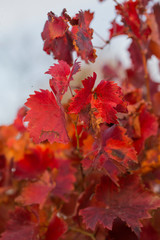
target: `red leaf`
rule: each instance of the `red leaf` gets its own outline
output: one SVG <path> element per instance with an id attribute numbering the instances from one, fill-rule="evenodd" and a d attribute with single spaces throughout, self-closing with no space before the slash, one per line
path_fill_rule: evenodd
<path id="1" fill-rule="evenodd" d="M 141 38 L 140 27 L 140 19 L 138 13 L 138 6 L 139 2 L 137 1 L 127 0 L 129 1 L 124 2 L 123 5 L 119 4 L 117 4 L 116 9 L 118 13 L 122 16 L 122 19 L 125 24 L 128 28 L 128 32 L 130 28 L 131 30 L 131 32 L 135 34 L 138 38 Z"/>
<path id="2" fill-rule="evenodd" d="M 95 50 L 92 45 L 91 39 L 92 39 L 93 30 L 89 28 L 90 23 L 93 18 L 93 14 L 88 11 L 78 13 L 75 18 L 71 19 L 69 15 L 66 12 L 64 9 L 60 17 L 56 17 L 51 11 L 49 14 L 49 18 L 44 27 L 42 34 L 42 38 L 44 41 L 44 46 L 43 50 L 49 54 L 53 52 L 55 59 L 64 60 L 70 65 L 72 64 L 72 58 L 73 44 L 78 55 L 87 62 L 89 61 L 94 62 L 96 57 Z M 69 22 L 72 26 L 72 32 L 68 31 L 69 26 Z"/>
<path id="3" fill-rule="evenodd" d="M 56 216 L 53 216 L 53 217 L 50 222 L 48 228 L 48 229 L 45 235 L 45 240 L 58 240 L 67 230 L 67 226 L 65 222 L 61 219 Z"/>
<path id="4" fill-rule="evenodd" d="M 27 112 L 27 114 L 25 120 L 25 121 L 29 121 L 28 127 L 28 131 L 29 131 L 32 138 L 33 138 L 34 142 L 39 143 L 43 141 L 47 140 L 52 143 L 55 141 L 58 142 L 67 143 L 69 140 L 66 129 L 65 124 L 65 117 L 61 107 L 57 104 L 56 100 L 52 92 L 50 92 L 47 90 L 41 90 L 41 92 L 39 92 L 35 91 L 35 94 L 30 96 L 27 101 L 25 105 L 31 109 Z"/>
<path id="5" fill-rule="evenodd" d="M 133 231 L 137 234 L 139 234 L 140 228 L 142 225 L 139 219 L 150 218 L 148 211 L 152 209 L 155 209 L 160 206 L 160 198 L 156 197 L 151 193 L 144 189 L 140 183 L 140 179 L 134 175 L 129 175 L 131 176 L 124 177 L 120 179 L 120 188 L 116 187 L 112 181 L 108 177 L 103 177 L 100 183 L 97 188 L 95 198 L 98 202 L 99 206 L 94 206 L 86 208 L 80 211 L 80 215 L 82 215 L 83 219 L 86 224 L 87 228 L 94 230 L 97 224 L 99 223 L 103 225 L 103 227 L 107 228 L 111 230 L 114 219 L 118 217 L 123 221 L 126 221 L 127 225 L 131 227 Z"/>
<path id="6" fill-rule="evenodd" d="M 91 99 L 91 95 L 92 93 L 91 91 L 95 83 L 96 77 L 97 77 L 96 73 L 93 73 L 93 77 L 89 77 L 82 81 L 84 88 L 80 90 L 75 90 L 76 94 L 72 99 L 72 101 L 69 108 L 69 112 L 72 113 L 79 113 L 83 108 L 85 106 L 90 103 Z"/>
<path id="7" fill-rule="evenodd" d="M 158 124 L 157 119 L 155 115 L 150 113 L 147 109 L 145 105 L 144 105 L 140 108 L 139 113 L 139 121 L 141 132 L 141 133 L 140 137 L 134 140 L 134 146 L 138 154 L 140 153 L 140 152 L 144 147 L 145 140 L 151 136 L 156 136 L 158 132 Z"/>
<path id="8" fill-rule="evenodd" d="M 77 74 L 76 73 L 80 71 L 80 63 L 79 61 L 78 63 L 76 59 L 75 61 L 72 68 L 71 73 L 70 71 L 69 81 L 73 80 L 73 75 Z"/>
<path id="9" fill-rule="evenodd" d="M 73 47 L 72 38 L 70 32 L 67 31 L 63 37 L 56 38 L 53 40 L 51 40 L 45 41 L 43 50 L 47 52 L 48 54 L 53 53 L 55 59 L 66 61 L 69 65 L 72 65 L 73 60 L 72 55 Z M 63 52 L 62 50 L 63 48 Z"/>
<path id="10" fill-rule="evenodd" d="M 60 17 L 55 16 L 54 13 L 50 12 L 48 15 L 48 19 L 45 24 L 42 34 L 42 38 L 44 41 L 44 45 L 43 50 L 48 54 L 53 53 L 55 59 L 62 60 L 66 61 L 70 66 L 72 63 L 73 40 L 69 31 L 68 32 L 68 27 L 69 27 L 66 21 L 63 17 L 60 16 Z M 62 50 L 63 48 L 63 52 Z"/>
<path id="11" fill-rule="evenodd" d="M 101 81 L 96 88 L 92 91 L 96 78 L 96 74 L 94 73 L 93 72 L 93 77 L 89 77 L 86 79 L 82 81 L 84 88 L 80 90 L 75 90 L 76 94 L 72 99 L 72 101 L 69 108 L 69 112 L 72 113 L 79 113 L 84 109 L 86 105 L 91 104 L 91 110 L 92 112 L 98 120 L 99 123 L 104 122 L 102 121 L 109 123 L 118 123 L 116 113 L 117 115 L 117 108 L 120 111 L 124 112 L 125 109 L 126 111 L 126 104 L 122 99 L 122 95 L 120 87 L 119 87 L 114 83 L 110 81 L 104 80 Z"/>
<path id="12" fill-rule="evenodd" d="M 10 240 L 14 239 L 21 240 L 37 240 L 37 234 L 38 232 L 37 225 L 36 223 L 32 221 L 32 217 L 30 212 L 29 211 L 22 208 L 16 207 L 15 211 L 11 214 L 10 219 L 7 224 L 6 229 L 6 230 L 2 235 L 0 239 L 3 240 Z"/>
<path id="13" fill-rule="evenodd" d="M 44 31 L 42 33 L 42 37 L 44 40 L 48 38 L 49 36 L 52 40 L 58 37 L 62 37 L 67 30 L 68 29 L 68 25 L 67 24 L 61 16 L 60 17 L 54 16 L 56 15 L 52 12 L 49 12 L 48 15 L 48 22 L 47 20 L 44 27 Z"/>
<path id="14" fill-rule="evenodd" d="M 47 169 L 53 170 L 53 176 L 55 172 L 54 180 L 56 184 L 56 185 L 53 190 L 53 183 L 52 186 L 52 193 L 56 196 L 61 198 L 66 201 L 66 195 L 71 192 L 74 188 L 75 176 L 75 170 L 71 165 L 70 161 L 62 159 L 57 159 L 55 158 L 52 150 L 48 149 L 43 150 L 38 145 L 36 149 L 32 149 L 32 153 L 25 154 L 24 158 L 17 162 L 16 162 L 14 167 L 15 169 L 14 175 L 16 178 L 23 179 L 39 179 L 39 176 L 44 173 Z M 48 181 L 48 188 L 46 183 L 46 190 L 42 186 L 45 185 L 45 181 L 43 179 L 33 184 L 29 184 L 29 186 L 27 186 L 26 191 L 27 191 L 34 188 L 38 191 L 44 190 L 44 195 L 46 191 L 50 191 L 50 184 L 48 179 L 47 183 Z M 33 199 L 28 196 L 28 197 L 32 202 L 32 200 Z M 35 201 L 37 201 L 38 200 L 35 195 Z M 43 200 L 43 195 L 42 198 Z"/>
<path id="15" fill-rule="evenodd" d="M 147 21 L 149 26 L 151 30 L 149 46 L 149 50 L 151 51 L 151 54 L 153 54 L 158 58 L 160 59 L 160 29 L 159 25 L 160 21 L 159 14 L 157 16 L 157 11 L 158 13 L 160 9 L 160 5 L 159 4 L 155 4 L 157 5 L 154 5 L 153 10 L 154 8 L 154 14 L 152 13 L 148 14 L 147 17 Z"/>
<path id="16" fill-rule="evenodd" d="M 59 163 L 58 170 L 58 174 L 55 180 L 56 184 L 56 185 L 52 192 L 53 192 L 54 195 L 63 199 L 64 200 L 66 200 L 66 196 L 64 196 L 68 194 L 74 189 L 74 185 L 73 185 L 76 180 L 75 176 L 75 172 L 76 172 L 74 168 L 73 168 L 68 160 L 58 159 L 58 165 Z"/>
<path id="17" fill-rule="evenodd" d="M 29 183 L 24 187 L 20 196 L 16 198 L 16 201 L 20 203 L 25 206 L 26 205 L 39 204 L 40 206 L 40 208 L 42 208 L 46 200 L 49 193 L 55 186 L 55 184 L 51 183 L 51 181 L 49 173 L 46 171 L 40 179 L 39 181 L 33 183 Z"/>
<path id="18" fill-rule="evenodd" d="M 41 174 L 46 170 L 49 169 L 58 168 L 58 162 L 55 158 L 53 152 L 48 148 L 43 149 L 43 148 L 39 146 L 35 146 L 37 147 L 33 149 L 30 149 L 31 152 L 25 154 L 23 159 L 20 159 L 20 160 L 16 162 L 14 167 L 15 169 L 14 176 L 18 178 L 23 179 L 29 178 L 30 179 L 38 177 Z"/>
<path id="19" fill-rule="evenodd" d="M 25 116 L 27 112 L 27 110 L 25 106 L 21 107 L 23 108 L 20 108 L 18 112 L 15 120 L 14 121 L 14 125 L 18 131 L 23 132 L 27 129 L 26 128 L 23 123 L 23 119 Z"/>
<path id="20" fill-rule="evenodd" d="M 130 59 L 131 58 L 134 69 L 134 70 L 141 69 L 141 72 L 142 70 L 144 75 L 144 73 L 143 64 L 141 50 L 139 46 L 136 41 L 132 41 L 132 42 L 129 47 L 128 50 L 130 55 Z"/>
<path id="21" fill-rule="evenodd" d="M 119 126 L 114 125 L 106 130 L 102 129 L 102 142 L 99 147 L 95 145 L 94 144 L 93 149 L 90 149 L 88 154 L 87 155 L 88 157 L 83 159 L 82 162 L 84 169 L 88 169 L 91 168 L 95 170 L 100 171 L 104 174 L 107 174 L 117 185 L 118 181 L 118 174 L 125 172 L 125 171 L 129 166 L 130 161 L 137 162 L 136 152 L 135 151 L 132 145 L 132 141 L 129 137 L 125 135 L 126 131 L 125 129 Z M 89 153 L 91 152 L 92 154 Z"/>
<path id="22" fill-rule="evenodd" d="M 54 64 L 54 66 L 51 66 L 49 70 L 45 73 L 48 74 L 50 74 L 52 77 L 52 79 L 50 79 L 50 86 L 55 94 L 61 98 L 61 94 L 62 95 L 67 91 L 70 81 L 73 80 L 73 75 L 75 75 L 80 69 L 80 63 L 75 61 L 71 71 L 70 72 L 70 67 L 67 63 L 63 61 L 59 61 L 59 63 L 58 64 Z"/>
<path id="23" fill-rule="evenodd" d="M 88 61 L 95 62 L 95 58 L 97 57 L 95 52 L 97 51 L 93 48 L 93 46 L 91 40 L 92 38 L 93 30 L 89 28 L 90 23 L 93 18 L 93 13 L 90 13 L 90 11 L 86 11 L 84 12 L 80 11 L 79 14 L 76 15 L 76 19 L 78 19 L 78 25 L 73 26 L 72 28 L 72 32 L 74 41 L 73 43 L 77 52 L 78 56 L 82 56 L 80 57 L 87 62 L 85 63 L 88 63 Z"/>
<path id="24" fill-rule="evenodd" d="M 91 106 L 94 110 L 96 107 L 96 110 L 94 112 L 95 116 L 100 119 L 101 119 L 105 122 L 110 123 L 118 123 L 116 113 L 117 115 L 117 111 L 116 108 L 119 104 L 119 108 L 121 105 L 123 109 L 126 108 L 125 103 L 123 103 L 121 89 L 117 84 L 110 81 L 102 80 L 93 92 L 91 104 Z"/>
<path id="25" fill-rule="evenodd" d="M 47 72 L 46 73 L 46 74 L 50 74 L 52 77 L 52 79 L 50 79 L 50 86 L 54 92 L 55 94 L 62 95 L 66 92 L 69 84 L 68 80 L 68 76 L 70 72 L 70 66 L 65 62 L 61 60 L 58 64 L 54 64 L 54 66 L 51 66 Z"/>
<path id="26" fill-rule="evenodd" d="M 111 79 L 118 78 L 117 68 L 114 68 L 108 64 L 105 64 L 102 69 L 103 75 L 103 77 L 107 79 Z"/>
<path id="27" fill-rule="evenodd" d="M 111 23 L 112 25 L 112 26 L 109 30 L 110 34 L 109 37 L 110 41 L 112 37 L 113 39 L 113 37 L 121 35 L 126 34 L 126 30 L 124 25 L 121 25 L 117 24 L 115 20 Z"/>
<path id="28" fill-rule="evenodd" d="M 116 125 L 109 128 L 105 131 L 103 133 L 103 140 L 105 145 L 104 148 L 105 152 L 109 155 L 108 156 L 116 161 L 121 162 L 123 159 L 123 164 L 127 166 L 127 164 L 129 161 L 133 161 L 137 162 L 136 153 L 132 145 L 132 141 L 126 134 L 126 129 L 122 128 L 124 127 L 116 126 Z"/>

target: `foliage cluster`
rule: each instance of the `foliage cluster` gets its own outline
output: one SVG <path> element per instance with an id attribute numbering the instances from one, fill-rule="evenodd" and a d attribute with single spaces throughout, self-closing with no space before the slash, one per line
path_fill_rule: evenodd
<path id="1" fill-rule="evenodd" d="M 132 40 L 128 50 L 132 64 L 128 69 L 124 69 L 123 65 L 119 62 L 116 69 L 106 64 L 103 68 L 104 79 L 96 85 L 97 73 L 82 80 L 82 85 L 73 89 L 72 82 L 81 68 L 79 60 L 73 58 L 73 52 L 86 63 L 95 62 L 96 58 L 96 51 L 92 44 L 94 30 L 89 26 L 94 16 L 89 10 L 77 13 L 72 19 L 64 8 L 60 17 L 56 15 L 50 11 L 42 33 L 45 51 L 59 61 L 48 69 L 50 89 L 37 91 L 29 97 L 24 107 L 20 109 L 13 124 L 0 127 L 0 240 L 56 240 L 60 239 L 95 240 L 156 240 L 160 239 L 160 137 L 159 133 L 160 113 L 160 95 L 158 84 L 153 81 L 149 73 L 147 65 L 149 59 L 153 56 L 160 60 L 160 4 L 147 0 L 127 0 L 121 4 L 115 0 L 115 10 L 121 21 L 113 20 L 111 24 L 109 39 L 104 41 L 103 49 L 114 38 L 120 35 L 125 35 Z M 64 96 L 69 91 L 70 99 L 67 103 L 62 104 Z"/>

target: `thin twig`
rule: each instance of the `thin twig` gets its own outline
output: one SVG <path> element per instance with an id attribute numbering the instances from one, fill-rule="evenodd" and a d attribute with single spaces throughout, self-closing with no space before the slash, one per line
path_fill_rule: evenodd
<path id="1" fill-rule="evenodd" d="M 79 141 L 79 137 L 77 129 L 77 124 L 78 123 L 74 122 L 75 129 L 75 133 L 77 142 L 77 151 L 79 151 L 80 147 Z"/>
<path id="2" fill-rule="evenodd" d="M 94 32 L 105 44 L 107 42 L 101 35 L 94 30 Z"/>
<path id="3" fill-rule="evenodd" d="M 96 239 L 93 234 L 78 228 L 72 227 L 68 228 L 72 231 L 78 232 L 83 234 L 84 235 L 89 236 L 92 240 L 96 240 Z"/>
<path id="4" fill-rule="evenodd" d="M 149 72 L 148 74 L 147 62 L 146 55 L 143 49 L 142 49 L 140 40 L 136 38 L 137 39 L 135 39 L 139 47 L 141 53 L 143 65 L 144 71 L 144 75 L 146 87 L 147 93 L 147 101 L 151 102 L 149 101 L 151 101 L 150 91 Z"/>
<path id="5" fill-rule="evenodd" d="M 102 50 L 107 46 L 108 43 L 109 45 L 110 41 L 107 41 L 106 44 L 105 44 L 102 46 L 94 46 L 92 47 Z"/>
<path id="6" fill-rule="evenodd" d="M 72 97 L 74 97 L 74 95 L 71 88 L 70 84 L 69 83 L 69 87 Z"/>
<path id="7" fill-rule="evenodd" d="M 150 86 L 149 82 L 150 80 L 149 79 L 149 75 L 147 67 L 147 63 L 146 56 L 143 50 L 141 50 L 142 59 L 143 63 L 144 71 L 145 75 L 144 76 L 146 84 L 147 94 L 147 101 L 151 101 L 150 91 L 150 87 L 149 84 Z"/>

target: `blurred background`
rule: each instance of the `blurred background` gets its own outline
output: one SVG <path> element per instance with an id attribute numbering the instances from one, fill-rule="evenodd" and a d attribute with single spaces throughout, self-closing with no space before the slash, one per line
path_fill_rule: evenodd
<path id="1" fill-rule="evenodd" d="M 16 0 L 12 1 L 8 0 L 1 0 L 0 3 L 0 101 L 0 125 L 12 123 L 16 115 L 18 109 L 25 103 L 27 98 L 36 90 L 49 88 L 49 76 L 44 74 L 55 61 L 51 56 L 46 54 L 43 50 L 43 42 L 41 38 L 41 33 L 43 30 L 44 24 L 47 19 L 47 12 L 52 11 L 58 16 L 60 15 L 63 8 L 66 8 L 70 16 L 74 16 L 79 10 L 89 10 L 95 12 L 94 19 L 91 24 L 91 27 L 97 31 L 104 39 L 108 39 L 108 30 L 110 26 L 110 22 L 114 19 L 115 15 L 114 8 L 114 0 L 107 0 L 101 3 L 97 0 L 83 0 L 79 1 L 71 0 L 26 0 L 28 1 Z M 112 40 L 111 44 L 106 46 L 104 50 L 97 50 L 98 57 L 95 64 L 89 64 L 86 68 L 86 64 L 82 63 L 82 68 L 88 69 L 87 74 L 88 75 L 94 71 L 98 73 L 98 77 L 101 77 L 100 70 L 105 63 L 106 62 L 114 62 L 115 60 L 120 60 L 125 67 L 130 67 L 130 62 L 127 48 L 131 41 L 122 35 Z M 155 80 L 160 82 L 158 70 L 155 66 L 157 64 L 156 59 L 152 59 L 149 67 L 152 69 L 152 76 Z M 94 34 L 93 45 L 96 46 L 103 46 L 103 41 Z"/>

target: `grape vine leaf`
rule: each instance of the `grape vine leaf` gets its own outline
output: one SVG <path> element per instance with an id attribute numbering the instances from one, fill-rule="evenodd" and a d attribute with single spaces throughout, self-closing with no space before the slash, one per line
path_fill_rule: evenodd
<path id="1" fill-rule="evenodd" d="M 23 119 L 25 116 L 27 112 L 27 108 L 24 106 L 20 108 L 18 112 L 15 120 L 14 121 L 14 125 L 18 131 L 23 132 L 27 129 L 26 128 L 23 123 Z"/>
<path id="2" fill-rule="evenodd" d="M 72 42 L 73 40 L 69 30 L 68 32 L 68 25 L 64 18 L 62 16 L 58 17 L 52 12 L 49 12 L 48 15 L 48 19 L 45 24 L 43 31 L 41 35 L 44 42 L 44 45 L 43 50 L 48 54 L 53 53 L 55 58 L 55 59 L 62 60 L 66 61 L 69 65 L 71 65 L 73 60 L 72 58 L 73 44 Z M 63 52 L 62 50 L 63 48 Z"/>
<path id="3" fill-rule="evenodd" d="M 130 0 L 123 2 L 123 4 L 117 3 L 116 7 L 117 15 L 121 15 L 121 19 L 122 25 L 121 25 L 114 20 L 111 24 L 112 24 L 111 28 L 109 29 L 110 33 L 109 39 L 111 39 L 113 37 L 124 34 L 134 39 L 141 39 L 146 40 L 150 34 L 151 32 L 150 28 L 147 23 L 146 19 L 145 17 L 143 21 L 142 19 L 142 15 L 146 16 L 145 15 L 144 12 L 142 9 L 142 7 L 141 2 L 137 1 Z"/>
<path id="4" fill-rule="evenodd" d="M 76 180 L 75 176 L 76 172 L 75 168 L 73 168 L 68 160 L 59 159 L 57 160 L 58 164 L 58 173 L 55 179 L 56 185 L 52 192 L 54 195 L 64 200 L 68 199 L 67 198 L 68 193 L 69 193 L 74 189 L 74 185 L 73 185 Z"/>
<path id="5" fill-rule="evenodd" d="M 48 21 L 46 21 L 44 29 L 45 29 L 44 33 L 43 33 L 47 38 L 48 34 L 52 40 L 58 37 L 62 37 L 64 35 L 68 28 L 68 25 L 67 24 L 61 16 L 60 17 L 54 16 L 56 15 L 52 12 L 49 12 L 48 15 Z"/>
<path id="6" fill-rule="evenodd" d="M 140 130 L 140 136 L 135 139 L 133 143 L 136 150 L 138 154 L 139 154 L 141 150 L 143 150 L 146 139 L 147 139 L 151 136 L 156 136 L 158 132 L 158 124 L 156 116 L 148 111 L 146 106 L 144 105 L 143 104 L 139 110 L 139 119 L 138 119 Z M 132 125 L 136 131 L 136 123 Z"/>
<path id="7" fill-rule="evenodd" d="M 158 3 L 153 6 L 153 13 L 148 14 L 147 17 L 148 24 L 150 27 L 151 31 L 150 38 L 151 38 L 149 44 L 149 48 L 152 54 L 153 54 L 158 58 L 160 59 L 160 29 L 159 25 L 160 21 L 159 13 L 160 9 L 160 4 Z"/>
<path id="8" fill-rule="evenodd" d="M 96 73 L 93 73 L 93 77 L 89 77 L 82 81 L 84 88 L 83 88 L 79 90 L 75 90 L 76 95 L 72 98 L 72 101 L 69 107 L 69 111 L 70 113 L 74 113 L 78 114 L 82 110 L 84 106 L 90 103 L 91 99 L 92 93 L 91 91 L 95 83 L 96 77 L 97 77 Z"/>
<path id="9" fill-rule="evenodd" d="M 78 25 L 74 25 L 72 28 L 73 40 L 73 44 L 77 52 L 78 56 L 81 56 L 82 59 L 86 61 L 87 64 L 89 62 L 87 61 L 95 62 L 96 57 L 96 50 L 94 49 L 91 41 L 93 33 L 93 29 L 89 28 L 90 22 L 92 21 L 93 17 L 93 13 L 90 13 L 90 11 L 80 11 L 78 15 L 77 13 L 75 18 L 78 19 Z"/>
<path id="10" fill-rule="evenodd" d="M 23 188 L 21 194 L 16 198 L 16 202 L 21 203 L 23 206 L 35 204 L 39 204 L 40 206 L 40 208 L 42 208 L 46 200 L 48 195 L 55 186 L 55 183 L 51 182 L 51 180 L 49 172 L 46 171 L 41 177 L 38 181 L 30 183 L 30 182 Z"/>
<path id="11" fill-rule="evenodd" d="M 30 96 L 25 104 L 28 108 L 30 108 L 25 118 L 25 121 L 29 121 L 28 126 L 28 130 L 35 143 L 39 143 L 43 141 L 47 140 L 51 143 L 55 142 L 54 141 L 63 143 L 67 143 L 69 140 L 65 124 L 65 116 L 62 107 L 57 104 L 55 97 L 52 92 L 50 92 L 47 90 L 41 90 L 41 92 L 35 91 L 35 94 Z"/>
<path id="12" fill-rule="evenodd" d="M 58 168 L 58 164 L 57 160 L 54 155 L 52 150 L 49 148 L 48 147 L 44 148 L 40 146 L 36 146 L 35 148 L 29 149 L 29 152 L 24 154 L 24 157 L 18 161 L 17 160 L 14 164 L 15 171 L 13 176 L 19 179 L 34 179 L 38 177 L 39 177 L 39 175 L 43 174 L 44 171 L 48 169 Z"/>
<path id="13" fill-rule="evenodd" d="M 118 123 L 116 113 L 117 115 L 118 109 L 118 108 L 123 110 L 119 112 L 127 112 L 126 107 L 127 106 L 123 98 L 122 94 L 121 89 L 117 84 L 112 82 L 113 81 L 102 80 L 95 89 L 92 96 L 91 105 L 92 108 L 95 109 L 94 114 L 96 117 L 97 118 L 102 119 L 102 122 L 113 123 Z"/>
<path id="14" fill-rule="evenodd" d="M 75 75 L 79 70 L 80 72 L 80 63 L 76 61 L 75 61 L 73 66 L 70 72 L 70 67 L 65 61 L 61 60 L 58 64 L 54 64 L 54 66 L 51 66 L 47 72 L 46 73 L 46 74 L 50 74 L 52 77 L 52 79 L 50 79 L 50 86 L 57 97 L 57 94 L 61 99 L 61 95 L 65 95 L 63 94 L 67 91 L 70 81 L 73 80 L 73 75 Z"/>
<path id="15" fill-rule="evenodd" d="M 104 176 L 102 177 L 101 182 L 97 187 L 95 195 L 95 205 L 88 207 L 84 209 L 80 210 L 80 215 L 82 215 L 84 223 L 86 223 L 86 227 L 94 230 L 98 223 L 103 225 L 103 227 L 107 228 L 111 231 L 113 222 L 117 217 L 126 222 L 129 227 L 131 227 L 134 232 L 139 236 L 140 227 L 142 227 L 140 220 L 146 218 L 150 218 L 149 210 L 158 208 L 160 205 L 160 199 L 154 195 L 150 192 L 143 188 L 137 175 L 132 175 L 125 177 L 121 177 L 119 181 L 120 185 L 119 189 L 108 177 Z"/>
<path id="16" fill-rule="evenodd" d="M 73 61 L 72 55 L 72 51 L 76 51 L 78 56 L 80 56 L 87 63 L 89 61 L 94 62 L 96 57 L 96 50 L 94 49 L 91 41 L 93 33 L 93 29 L 89 28 L 90 23 L 93 18 L 93 13 L 90 13 L 90 11 L 80 11 L 73 19 L 66 13 L 66 9 L 64 9 L 60 17 L 58 17 L 52 12 L 48 12 L 48 19 L 45 24 L 42 34 L 42 38 L 44 41 L 44 46 L 43 50 L 48 54 L 53 53 L 55 59 L 62 60 L 66 61 L 71 66 Z M 72 27 L 71 32 L 69 29 L 70 24 Z"/>
<path id="17" fill-rule="evenodd" d="M 3 232 L 0 239 L 3 240 L 9 240 L 13 239 L 24 240 L 37 240 L 38 229 L 37 226 L 38 224 L 32 220 L 33 217 L 31 213 L 27 210 L 23 208 L 17 207 L 16 207 L 14 212 L 11 213 L 10 218 L 6 226 L 6 228 L 5 232 Z"/>
<path id="18" fill-rule="evenodd" d="M 121 89 L 117 84 L 110 81 L 104 80 L 103 79 L 93 91 L 92 88 L 93 88 L 96 78 L 96 73 L 93 73 L 93 77 L 89 77 L 82 81 L 84 88 L 83 88 L 79 90 L 75 90 L 76 94 L 72 99 L 72 102 L 70 103 L 69 110 L 70 113 L 76 113 L 76 114 L 81 112 L 85 106 L 90 104 L 91 108 L 91 110 L 97 119 L 99 119 L 99 122 L 116 123 L 118 123 L 116 113 L 117 115 L 117 109 L 123 109 L 119 111 L 125 112 L 126 110 L 126 104 L 123 100 Z"/>
<path id="19" fill-rule="evenodd" d="M 98 143 L 94 143 L 93 148 L 88 151 L 87 156 L 87 157 L 82 160 L 82 164 L 84 169 L 93 169 L 98 171 L 101 170 L 104 174 L 109 176 L 112 180 L 114 182 L 118 185 L 118 174 L 125 172 L 129 167 L 129 163 L 132 162 L 137 162 L 137 159 L 136 152 L 133 146 L 132 141 L 126 134 L 126 130 L 124 128 L 117 125 L 113 125 L 112 127 L 106 129 L 102 129 L 102 139 L 100 144 Z"/>
<path id="20" fill-rule="evenodd" d="M 113 37 L 125 34 L 125 26 L 123 25 L 121 25 L 115 22 L 117 21 L 113 20 L 111 23 L 111 28 L 109 30 L 110 36 L 109 34 L 109 39 L 110 41 Z"/>
<path id="21" fill-rule="evenodd" d="M 45 238 L 43 239 L 48 240 L 58 240 L 67 230 L 67 224 L 60 218 L 54 215 L 51 220 L 48 227 L 47 231 L 45 235 Z"/>
<path id="22" fill-rule="evenodd" d="M 138 1 L 134 1 L 130 0 L 128 1 L 127 1 L 122 4 L 117 4 L 116 8 L 118 15 L 119 13 L 122 17 L 122 21 L 125 22 L 125 25 L 128 26 L 128 31 L 130 26 L 132 32 L 139 38 L 141 37 L 140 30 L 140 19 L 138 13 L 139 7 L 139 3 Z"/>

